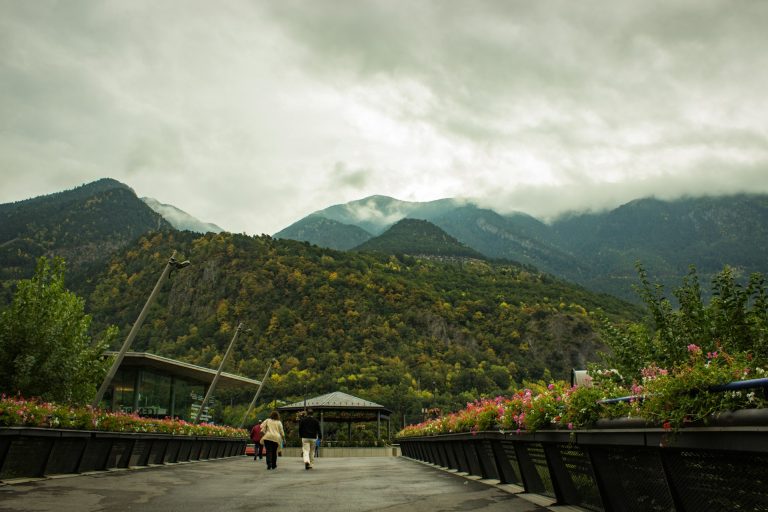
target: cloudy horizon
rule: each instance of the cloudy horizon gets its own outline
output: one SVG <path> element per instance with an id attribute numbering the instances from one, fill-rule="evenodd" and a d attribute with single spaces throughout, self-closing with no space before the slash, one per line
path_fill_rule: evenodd
<path id="1" fill-rule="evenodd" d="M 526 2 L 507 0 L 406 0 L 232 1 L 222 5 L 201 1 L 0 1 L 0 204 L 75 187 L 106 176 L 119 180 L 137 191 L 232 232 L 274 233 L 314 211 L 377 194 L 408 201 L 467 197 L 503 213 L 520 210 L 545 220 L 566 211 L 607 209 L 644 196 L 663 198 L 768 191 L 768 54 L 763 33 L 768 17 L 768 1 L 675 0 L 628 3 L 607 0 Z"/>

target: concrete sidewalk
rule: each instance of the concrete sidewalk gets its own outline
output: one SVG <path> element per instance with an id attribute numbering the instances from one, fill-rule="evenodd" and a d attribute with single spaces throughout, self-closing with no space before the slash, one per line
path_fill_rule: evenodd
<path id="1" fill-rule="evenodd" d="M 548 510 L 500 489 L 407 459 L 391 457 L 318 459 L 313 470 L 306 471 L 300 458 L 287 457 L 279 458 L 277 471 L 267 471 L 263 461 L 254 461 L 250 456 L 227 459 L 62 477 L 0 486 L 0 512 L 34 511 L 85 512 L 108 511 L 154 511 L 158 512 L 241 511 L 297 512 L 302 510 L 326 512 L 345 511 L 429 512 L 441 511 L 520 512 L 544 512 Z"/>

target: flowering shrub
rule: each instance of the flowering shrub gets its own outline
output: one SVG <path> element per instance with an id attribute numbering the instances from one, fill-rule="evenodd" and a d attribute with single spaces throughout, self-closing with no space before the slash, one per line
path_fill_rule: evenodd
<path id="1" fill-rule="evenodd" d="M 176 435 L 247 438 L 248 434 L 245 430 L 221 425 L 214 425 L 205 423 L 194 424 L 175 418 L 154 419 L 140 417 L 134 414 L 107 411 L 85 407 L 73 407 L 18 397 L 8 397 L 0 395 L 0 426 L 17 426 L 93 430 L 114 432 L 159 433 Z"/>
<path id="2" fill-rule="evenodd" d="M 592 372 L 593 381 L 590 386 L 571 386 L 561 381 L 545 385 L 534 385 L 518 391 L 510 397 L 498 397 L 469 403 L 465 409 L 436 419 L 405 427 L 397 436 L 403 437 L 489 430 L 531 432 L 546 428 L 574 429 L 591 427 L 600 418 L 637 417 L 669 429 L 676 429 L 695 421 L 706 421 L 718 412 L 768 406 L 764 389 L 737 391 L 716 391 L 709 388 L 731 382 L 755 378 L 767 378 L 768 373 L 765 369 L 752 365 L 748 355 L 731 356 L 722 351 L 704 353 L 698 346 L 692 345 L 688 348 L 690 356 L 686 363 L 669 370 L 652 365 L 642 369 L 642 382 L 633 381 L 630 387 L 622 387 L 620 376 L 612 371 Z M 611 404 L 601 404 L 600 400 L 631 396 L 629 400 Z"/>
<path id="3" fill-rule="evenodd" d="M 698 345 L 689 344 L 687 348 L 689 355 L 688 361 L 675 367 L 670 372 L 655 367 L 643 369 L 642 385 L 635 384 L 634 390 L 643 392 L 645 399 L 637 404 L 637 410 L 641 416 L 650 420 L 663 423 L 666 428 L 678 428 L 690 423 L 705 420 L 716 412 L 761 407 L 766 407 L 765 393 L 760 391 L 712 391 L 710 388 L 731 382 L 767 376 L 765 370 L 759 367 L 750 368 L 750 354 L 740 354 L 732 356 L 723 351 L 712 351 L 705 353 Z"/>

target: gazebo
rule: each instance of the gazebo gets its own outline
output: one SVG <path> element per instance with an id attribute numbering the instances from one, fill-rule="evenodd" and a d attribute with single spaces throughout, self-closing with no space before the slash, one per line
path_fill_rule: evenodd
<path id="1" fill-rule="evenodd" d="M 377 427 L 377 438 L 381 439 L 381 420 L 387 420 L 387 433 L 391 436 L 390 410 L 381 405 L 340 391 L 334 392 L 279 407 L 278 411 L 294 414 L 309 408 L 319 412 L 319 419 L 323 436 L 325 435 L 325 422 L 340 423 L 347 423 L 350 440 L 353 423 L 366 423 L 376 421 Z"/>

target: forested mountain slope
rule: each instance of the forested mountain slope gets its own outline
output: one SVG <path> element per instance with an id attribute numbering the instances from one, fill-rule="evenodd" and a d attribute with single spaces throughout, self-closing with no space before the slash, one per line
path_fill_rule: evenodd
<path id="1" fill-rule="evenodd" d="M 149 231 L 173 229 L 170 225 L 136 196 L 132 189 L 121 183 L 110 179 L 103 179 L 71 190 L 11 203 L 0 205 L 0 276 L 1 290 L 0 304 L 7 302 L 12 283 L 17 279 L 31 276 L 35 268 L 35 260 L 40 256 L 61 256 L 66 260 L 70 275 L 75 279 L 80 279 L 88 266 L 102 264 L 116 251 Z"/>
<path id="2" fill-rule="evenodd" d="M 265 390 L 265 400 L 300 398 L 305 391 L 316 394 L 337 390 L 358 394 L 402 412 L 417 411 L 421 404 L 454 407 L 478 396 L 503 392 L 523 380 L 550 376 L 565 378 L 572 367 L 584 367 L 601 347 L 590 312 L 602 308 L 615 319 L 638 318 L 636 307 L 513 264 L 500 265 L 477 261 L 450 264 L 413 258 L 339 252 L 298 242 L 223 233 L 200 236 L 185 231 L 149 235 L 113 258 L 86 301 L 98 329 L 115 322 L 126 335 L 173 249 L 193 264 L 173 274 L 158 298 L 133 348 L 216 368 L 240 320 L 254 332 L 241 337 L 228 369 L 259 379 L 269 358 L 278 357 L 279 365 Z"/>

